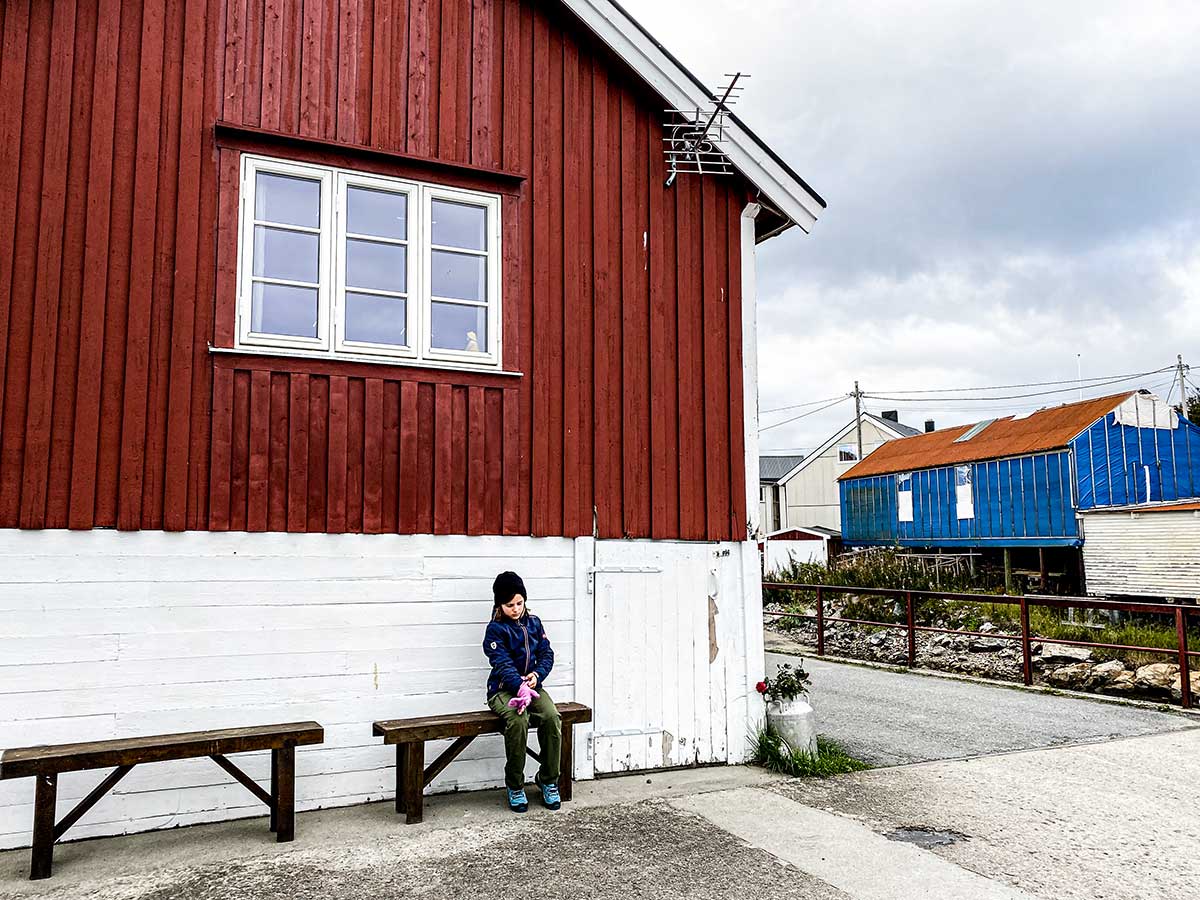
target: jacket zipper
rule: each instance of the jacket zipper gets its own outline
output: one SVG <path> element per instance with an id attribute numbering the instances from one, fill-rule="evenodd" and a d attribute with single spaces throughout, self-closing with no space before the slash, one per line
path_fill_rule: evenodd
<path id="1" fill-rule="evenodd" d="M 524 635 L 524 641 L 526 660 L 525 666 L 527 675 L 530 664 L 530 656 L 529 635 L 526 623 L 522 623 L 522 627 Z"/>

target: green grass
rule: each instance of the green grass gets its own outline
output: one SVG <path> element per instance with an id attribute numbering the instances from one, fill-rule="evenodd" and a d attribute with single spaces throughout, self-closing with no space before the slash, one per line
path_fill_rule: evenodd
<path id="1" fill-rule="evenodd" d="M 869 769 L 870 765 L 848 754 L 842 746 L 834 740 L 818 735 L 818 752 L 815 756 L 803 751 L 793 751 L 772 727 L 768 725 L 752 736 L 752 762 L 770 770 L 793 777 L 815 777 L 822 778 Z"/>

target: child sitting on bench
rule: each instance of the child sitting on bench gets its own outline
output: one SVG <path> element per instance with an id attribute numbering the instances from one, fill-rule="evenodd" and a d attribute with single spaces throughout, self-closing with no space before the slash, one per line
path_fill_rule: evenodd
<path id="1" fill-rule="evenodd" d="M 507 761 L 505 771 L 508 804 L 514 812 L 523 813 L 529 808 L 524 789 L 528 730 L 531 723 L 537 728 L 540 747 L 541 764 L 535 780 L 547 808 L 557 810 L 561 806 L 558 786 L 562 732 L 560 715 L 544 684 L 553 666 L 554 654 L 540 619 L 530 613 L 526 605 L 527 595 L 522 579 L 513 571 L 499 573 L 493 584 L 494 601 L 493 616 L 485 631 L 483 646 L 492 668 L 487 687 L 488 706 L 503 719 Z"/>

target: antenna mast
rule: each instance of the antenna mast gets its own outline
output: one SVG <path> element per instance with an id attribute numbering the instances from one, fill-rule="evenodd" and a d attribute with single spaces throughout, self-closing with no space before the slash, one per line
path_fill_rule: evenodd
<path id="1" fill-rule="evenodd" d="M 750 76 L 738 72 L 725 76 L 731 79 L 724 88 L 719 99 L 714 99 L 712 109 L 697 107 L 691 110 L 667 109 L 664 142 L 668 168 L 668 174 L 664 184 L 665 189 L 671 187 L 679 173 L 712 174 L 729 174 L 734 171 L 728 159 L 718 146 L 725 140 L 724 128 L 725 118 L 743 87 L 739 81 Z"/>

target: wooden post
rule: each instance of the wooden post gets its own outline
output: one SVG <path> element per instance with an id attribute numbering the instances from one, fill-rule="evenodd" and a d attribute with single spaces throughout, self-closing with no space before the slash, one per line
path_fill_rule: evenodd
<path id="1" fill-rule="evenodd" d="M 1039 579 L 1040 589 L 1042 593 L 1046 593 L 1049 589 L 1048 574 L 1048 566 L 1045 553 L 1045 548 L 1039 546 L 1038 550 L 1039 564 Z"/>
<path id="2" fill-rule="evenodd" d="M 816 590 L 816 614 L 817 636 L 817 655 L 820 656 L 824 655 L 824 622 L 823 599 L 823 590 L 819 585 Z"/>
<path id="3" fill-rule="evenodd" d="M 405 792 L 405 765 L 406 761 L 405 744 L 400 743 L 395 746 L 396 754 L 396 781 L 395 810 L 397 814 L 406 813 Z"/>
<path id="4" fill-rule="evenodd" d="M 57 773 L 41 773 L 36 776 L 34 819 L 30 879 L 34 881 L 51 877 L 56 811 Z"/>
<path id="5" fill-rule="evenodd" d="M 1027 599 L 1023 596 L 1019 600 L 1020 612 L 1023 667 L 1023 681 L 1026 686 L 1032 685 L 1032 669 L 1029 614 Z"/>
<path id="6" fill-rule="evenodd" d="M 405 751 L 404 774 L 404 788 L 406 824 L 414 824 L 423 821 L 423 803 L 424 741 L 411 741 L 402 745 Z"/>
<path id="7" fill-rule="evenodd" d="M 1186 625 L 1187 625 L 1186 613 L 1183 607 L 1177 607 L 1176 614 L 1177 637 L 1179 646 L 1179 661 L 1181 684 L 1181 704 L 1183 708 L 1192 708 L 1192 699 L 1190 686 L 1190 673 Z"/>
<path id="8" fill-rule="evenodd" d="M 906 601 L 906 615 L 908 646 L 907 654 L 908 660 L 908 665 L 911 667 L 915 666 L 916 656 L 915 610 L 911 591 L 906 591 L 905 595 Z"/>
<path id="9" fill-rule="evenodd" d="M 1004 547 L 1003 552 L 1004 580 L 1006 594 L 1013 594 L 1013 589 L 1011 551 L 1009 547 Z"/>
<path id="10" fill-rule="evenodd" d="M 274 751 L 276 774 L 276 791 L 274 796 L 277 843 L 290 842 L 294 840 L 295 784 L 295 746 L 285 746 Z"/>
<path id="11" fill-rule="evenodd" d="M 573 735 L 574 725 L 565 723 L 562 730 L 560 770 L 560 776 L 558 784 L 561 800 L 568 801 L 572 800 L 573 778 Z"/>

